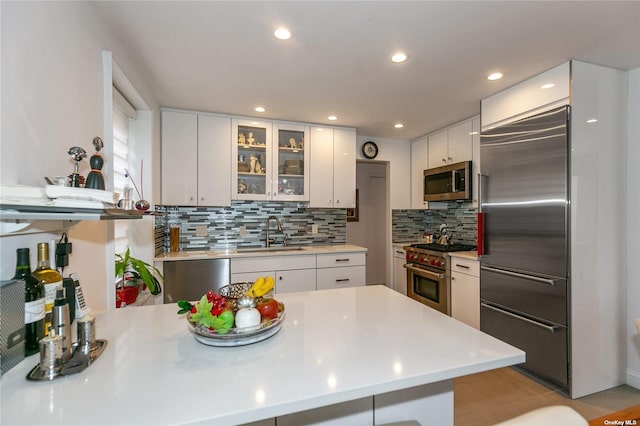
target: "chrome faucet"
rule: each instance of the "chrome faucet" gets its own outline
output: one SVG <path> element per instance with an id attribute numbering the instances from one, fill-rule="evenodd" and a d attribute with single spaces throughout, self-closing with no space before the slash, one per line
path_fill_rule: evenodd
<path id="1" fill-rule="evenodd" d="M 270 247 L 271 243 L 276 241 L 275 240 L 275 239 L 271 240 L 269 235 L 270 223 L 272 219 L 276 221 L 276 224 L 278 232 L 282 232 L 283 230 L 281 223 L 277 217 L 275 216 L 269 216 L 266 221 L 266 248 Z"/>

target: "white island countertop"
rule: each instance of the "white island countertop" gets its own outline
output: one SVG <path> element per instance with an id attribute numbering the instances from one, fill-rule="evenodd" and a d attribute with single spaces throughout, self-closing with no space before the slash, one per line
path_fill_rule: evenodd
<path id="1" fill-rule="evenodd" d="M 107 312 L 97 317 L 96 338 L 109 340 L 102 357 L 81 373 L 47 382 L 28 382 L 24 377 L 38 361 L 37 355 L 27 358 L 3 376 L 0 385 L 2 398 L 0 423 L 4 425 L 130 425 L 171 425 L 191 423 L 222 424 L 239 424 L 441 381 L 523 362 L 524 352 L 382 286 L 370 286 L 275 295 L 287 308 L 281 332 L 267 340 L 247 346 L 222 348 L 206 346 L 195 340 L 184 317 L 176 315 L 178 305 L 172 304 L 120 309 Z"/>

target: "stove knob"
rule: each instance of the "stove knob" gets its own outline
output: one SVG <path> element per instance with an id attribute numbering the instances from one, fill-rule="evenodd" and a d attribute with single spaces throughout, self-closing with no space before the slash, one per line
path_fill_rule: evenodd
<path id="1" fill-rule="evenodd" d="M 431 259 L 429 263 L 431 264 L 429 265 L 435 265 L 436 263 L 437 262 L 433 259 Z"/>
<path id="2" fill-rule="evenodd" d="M 419 263 L 424 263 L 424 260 L 426 260 L 422 257 L 419 258 Z"/>
<path id="3" fill-rule="evenodd" d="M 442 265 L 442 263 L 439 259 L 436 263 L 435 261 L 436 266 L 441 267 Z"/>

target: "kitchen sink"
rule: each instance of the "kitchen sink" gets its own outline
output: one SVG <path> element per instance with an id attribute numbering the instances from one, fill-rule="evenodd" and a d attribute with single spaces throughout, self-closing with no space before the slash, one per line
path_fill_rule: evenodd
<path id="1" fill-rule="evenodd" d="M 264 252 L 289 251 L 300 251 L 304 250 L 304 247 L 298 246 L 275 246 L 273 247 L 258 247 L 238 248 L 237 251 L 239 253 Z"/>

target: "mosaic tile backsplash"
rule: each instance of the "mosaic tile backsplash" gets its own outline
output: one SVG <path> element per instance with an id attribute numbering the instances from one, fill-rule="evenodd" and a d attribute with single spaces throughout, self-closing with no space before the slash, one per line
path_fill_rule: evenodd
<path id="1" fill-rule="evenodd" d="M 231 207 L 192 207 L 156 206 L 156 211 L 166 214 L 162 216 L 156 216 L 156 254 L 169 250 L 168 230 L 171 223 L 181 224 L 181 250 L 211 250 L 241 247 L 263 247 L 266 236 L 266 219 L 273 214 L 281 221 L 282 232 L 277 231 L 275 220 L 270 221 L 270 237 L 277 241 L 272 245 L 282 245 L 286 234 L 288 245 L 319 245 L 346 244 L 346 209 L 314 209 L 303 203 L 239 201 L 233 201 Z M 244 236 L 240 235 L 240 226 L 247 228 Z M 319 231 L 312 235 L 312 227 L 315 223 Z M 205 229 L 202 236 L 198 235 Z"/>
<path id="2" fill-rule="evenodd" d="M 477 209 L 472 206 L 471 202 L 467 203 L 448 202 L 442 204 L 447 206 L 443 209 L 401 210 L 392 210 L 392 238 L 393 242 L 412 242 L 420 239 L 425 232 L 430 233 L 437 232 L 439 224 L 446 223 L 453 242 L 475 245 L 477 242 Z"/>

